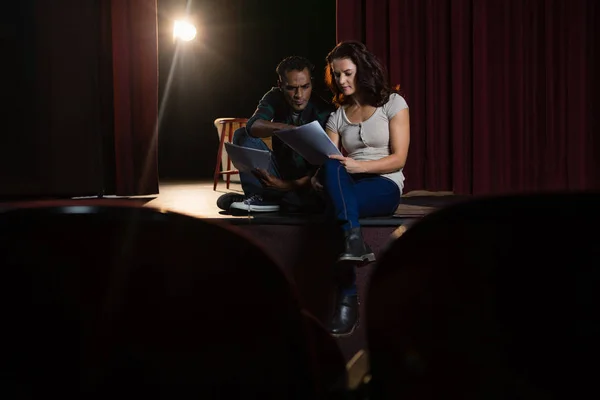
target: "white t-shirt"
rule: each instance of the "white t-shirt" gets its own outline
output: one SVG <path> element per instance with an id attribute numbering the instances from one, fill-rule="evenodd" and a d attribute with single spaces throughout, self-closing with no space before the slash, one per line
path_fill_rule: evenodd
<path id="1" fill-rule="evenodd" d="M 367 161 L 378 160 L 391 154 L 390 147 L 389 121 L 400 111 L 408 106 L 404 98 L 396 93 L 392 93 L 387 103 L 380 107 L 378 107 L 371 117 L 361 123 L 354 123 L 350 122 L 345 113 L 345 107 L 340 107 L 334 112 L 330 116 L 326 125 L 326 128 L 340 136 L 341 142 L 349 157 L 359 161 Z M 403 189 L 404 177 L 402 169 L 397 171 L 380 175 L 395 182 L 399 187 L 401 194 Z"/>

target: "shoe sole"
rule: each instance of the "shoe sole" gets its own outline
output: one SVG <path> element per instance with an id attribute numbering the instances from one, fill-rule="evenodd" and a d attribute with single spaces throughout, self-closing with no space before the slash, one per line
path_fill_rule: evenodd
<path id="1" fill-rule="evenodd" d="M 280 210 L 279 206 L 253 206 L 241 205 L 233 204 L 229 207 L 234 209 L 252 212 L 276 212 Z"/>
<path id="2" fill-rule="evenodd" d="M 233 203 L 241 202 L 244 200 L 243 196 L 235 194 L 231 194 L 230 196 L 226 196 L 230 194 L 223 194 L 217 201 L 217 207 L 222 210 L 224 211 L 228 211 Z"/>
<path id="3" fill-rule="evenodd" d="M 338 262 L 352 262 L 365 263 L 362 265 L 358 265 L 360 266 L 358 267 L 367 265 L 367 264 L 375 261 L 376 259 L 374 253 L 369 253 L 362 256 L 358 257 L 343 256 L 338 259 Z"/>
<path id="4" fill-rule="evenodd" d="M 349 332 L 345 333 L 331 333 L 330 331 L 330 335 L 336 338 L 342 338 L 351 336 L 356 330 L 359 326 L 360 321 L 358 318 L 357 321 Z"/>

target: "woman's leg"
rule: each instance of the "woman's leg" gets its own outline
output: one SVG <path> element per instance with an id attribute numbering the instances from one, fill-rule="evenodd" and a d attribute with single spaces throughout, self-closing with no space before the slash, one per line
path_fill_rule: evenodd
<path id="1" fill-rule="evenodd" d="M 323 176 L 323 184 L 324 190 L 330 202 L 330 215 L 339 225 L 342 229 L 344 236 L 344 247 L 338 259 L 339 262 L 348 262 L 355 263 L 370 262 L 375 260 L 375 256 L 371 250 L 364 242 L 360 228 L 359 221 L 359 208 L 355 191 L 355 182 L 353 178 L 339 161 L 330 159 L 322 166 Z"/>
<path id="2" fill-rule="evenodd" d="M 356 201 L 356 196 L 354 192 L 354 181 L 343 165 L 337 160 L 329 159 L 322 167 L 321 173 L 324 190 L 330 202 L 332 216 L 341 226 L 344 232 L 359 226 L 359 216 L 358 205 Z"/>
<path id="3" fill-rule="evenodd" d="M 339 260 L 357 262 L 374 261 L 374 255 L 364 243 L 358 218 L 389 215 L 393 214 L 400 201 L 400 190 L 394 182 L 378 175 L 368 174 L 350 175 L 338 160 L 328 160 L 323 167 L 323 185 L 331 204 L 332 216 L 343 229 L 345 237 L 345 248 Z"/>
<path id="4" fill-rule="evenodd" d="M 334 311 L 328 326 L 329 332 L 335 336 L 343 336 L 350 335 L 358 324 L 358 310 L 359 306 L 356 282 L 356 273 L 357 259 L 361 261 L 370 254 L 374 257 L 362 238 L 359 222 L 359 218 L 392 214 L 397 207 L 400 200 L 400 191 L 396 184 L 390 180 L 374 175 L 349 175 L 343 166 L 336 160 L 328 161 L 322 171 L 322 179 L 324 187 L 330 201 L 330 214 L 342 227 L 345 233 L 345 249 L 339 259 L 343 261 L 355 261 L 339 263 L 336 267 L 336 298 Z"/>
<path id="5" fill-rule="evenodd" d="M 359 217 L 362 218 L 384 216 L 389 216 L 393 215 L 401 201 L 401 193 L 397 184 L 391 180 L 387 178 L 379 176 L 354 176 L 355 181 L 354 188 Z"/>

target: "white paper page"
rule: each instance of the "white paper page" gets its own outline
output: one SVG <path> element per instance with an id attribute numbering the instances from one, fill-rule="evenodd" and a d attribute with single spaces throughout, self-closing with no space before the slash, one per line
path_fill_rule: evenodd
<path id="1" fill-rule="evenodd" d="M 329 155 L 342 155 L 338 149 L 327 135 L 325 131 L 321 126 L 317 120 L 311 123 L 287 130 L 276 131 L 275 134 L 284 142 L 307 160 L 311 165 L 321 165 L 327 160 Z"/>
<path id="2" fill-rule="evenodd" d="M 250 172 L 256 168 L 260 168 L 268 171 L 270 163 L 271 157 L 270 151 L 264 150 L 253 149 L 240 146 L 227 142 L 225 142 L 225 148 L 235 168 L 242 172 Z"/>

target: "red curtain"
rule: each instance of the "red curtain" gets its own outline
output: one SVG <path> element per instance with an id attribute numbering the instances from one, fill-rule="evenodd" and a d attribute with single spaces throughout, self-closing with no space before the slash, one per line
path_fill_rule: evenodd
<path id="1" fill-rule="evenodd" d="M 593 43 L 598 25 L 599 7 L 593 0 L 426 0 L 337 0 L 337 40 L 360 39 L 387 64 L 392 84 L 399 83 L 411 110 L 411 145 L 405 171 L 407 189 L 452 190 L 456 193 L 485 194 L 547 190 L 579 190 L 600 189 L 600 140 L 594 137 L 599 128 L 592 95 L 598 92 L 597 74 L 600 69 L 597 46 Z"/>
<path id="2" fill-rule="evenodd" d="M 105 0 L 106 7 L 110 7 L 110 46 L 112 61 L 112 84 L 109 88 L 113 92 L 115 172 L 116 194 L 122 195 L 158 194 L 157 140 L 158 124 L 158 57 L 157 12 L 156 0 Z"/>
<path id="3" fill-rule="evenodd" d="M 16 84 L 9 85 L 7 96 L 11 101 L 12 114 L 7 119 L 17 121 L 17 129 L 5 132 L 0 151 L 4 163 L 1 196 L 63 197 L 97 195 L 138 195 L 158 193 L 158 182 L 156 140 L 158 109 L 157 0 L 105 0 L 93 1 L 71 0 L 23 0 L 11 6 L 15 16 L 4 16 L 23 33 L 9 38 L 15 43 L 7 51 L 7 57 L 19 63 L 5 78 L 15 80 Z"/>

